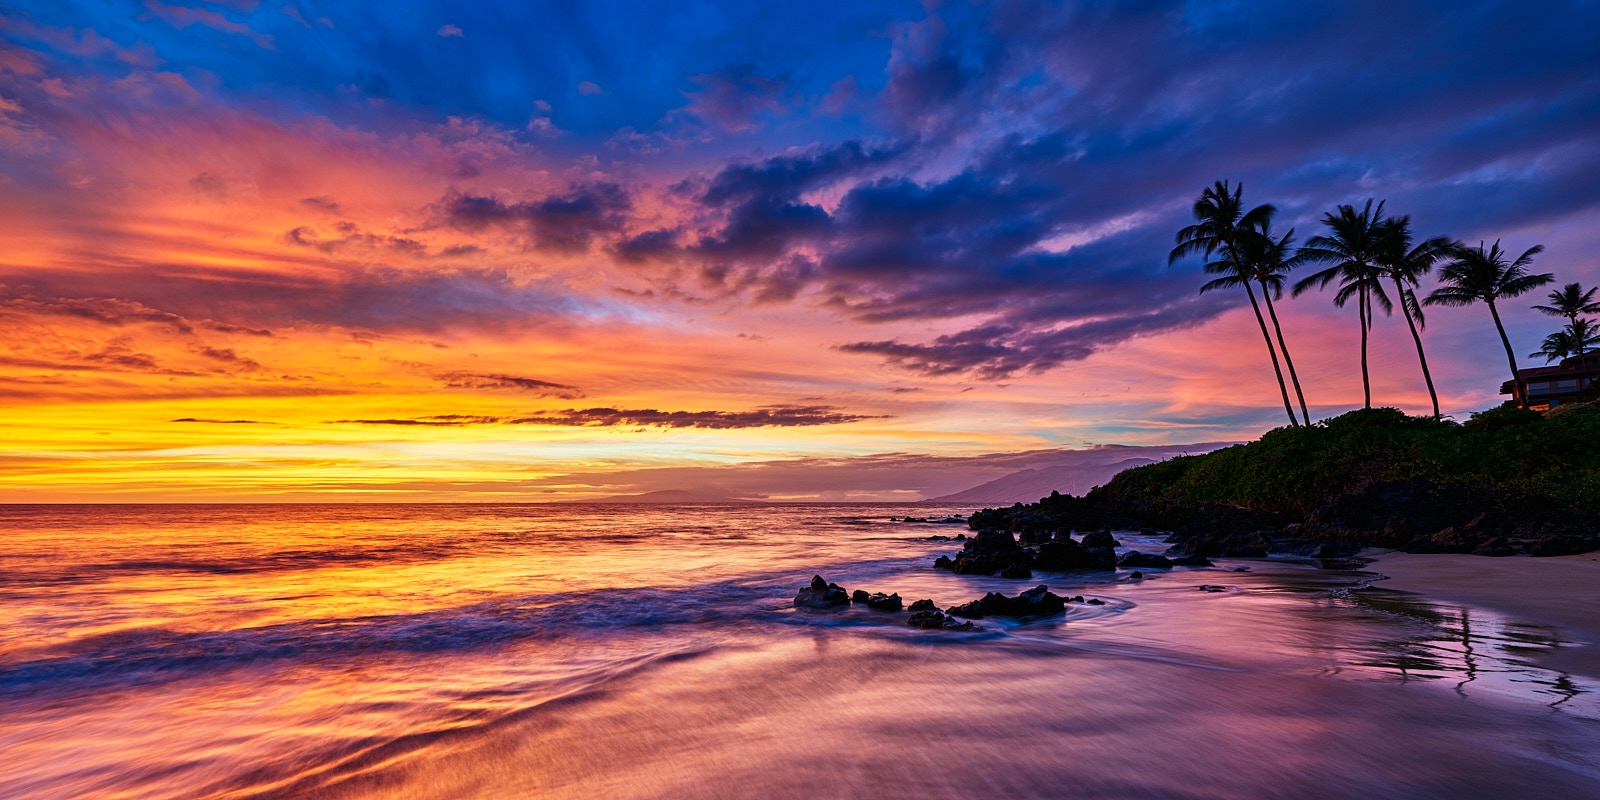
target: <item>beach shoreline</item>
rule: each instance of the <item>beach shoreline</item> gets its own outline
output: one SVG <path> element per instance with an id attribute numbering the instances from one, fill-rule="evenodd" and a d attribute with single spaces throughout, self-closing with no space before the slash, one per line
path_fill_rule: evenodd
<path id="1" fill-rule="evenodd" d="M 1546 667 L 1600 677 L 1600 552 L 1544 558 L 1522 556 L 1497 558 L 1457 554 L 1414 554 L 1382 550 L 1364 554 L 1374 560 L 1365 568 L 1384 576 L 1374 587 L 1411 593 L 1430 598 L 1476 606 L 1525 621 L 1555 626 L 1571 643 L 1539 659 Z"/>

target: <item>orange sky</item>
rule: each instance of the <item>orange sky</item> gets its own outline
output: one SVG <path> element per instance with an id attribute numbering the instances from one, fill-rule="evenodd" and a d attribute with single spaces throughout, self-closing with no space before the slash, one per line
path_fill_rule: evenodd
<path id="1" fill-rule="evenodd" d="M 1158 444 L 1247 439 L 1283 420 L 1254 319 L 1235 297 L 1205 299 L 1182 321 L 1085 341 L 1084 356 L 996 373 L 911 367 L 877 354 L 838 349 L 849 342 L 926 342 L 991 325 L 1012 311 L 1005 304 L 949 313 L 868 313 L 890 284 L 867 281 L 846 289 L 803 270 L 831 246 L 822 239 L 791 238 L 776 255 L 723 268 L 694 256 L 737 227 L 739 209 L 709 201 L 730 166 L 820 162 L 831 146 L 793 133 L 782 147 L 739 127 L 668 131 L 647 155 L 476 116 L 432 115 L 377 99 L 352 99 L 350 120 L 238 99 L 205 69 L 179 69 L 131 44 L 11 21 L 9 35 L 56 44 L 10 45 L 0 56 L 0 145 L 6 153 L 0 207 L 6 246 L 0 257 L 0 502 L 106 501 L 579 499 L 625 493 L 633 487 L 561 478 L 616 470 L 913 453 L 957 456 L 1110 443 Z M 1203 280 L 1195 264 L 1164 267 L 1171 236 L 1200 182 L 1131 210 L 1091 210 L 1049 223 L 1030 252 L 1074 256 L 1133 241 L 1144 283 L 1188 299 Z M 1359 405 L 1355 320 L 1316 293 L 1279 306 L 1315 416 Z M 1478 309 L 1433 311 L 1429 333 L 1444 409 L 1458 416 L 1494 403 L 1502 376 L 1497 341 Z M 1381 318 L 1372 354 L 1376 400 L 1420 414 L 1428 405 L 1401 322 Z M 1555 242 L 1545 267 L 1560 271 L 1590 235 L 1581 217 L 1514 225 L 1504 236 Z M 931 189 L 958 172 L 985 134 L 977 130 L 949 150 L 917 152 L 901 178 Z M 890 180 L 869 168 L 806 188 L 788 208 L 841 216 L 847 193 Z M 1077 317 L 1041 332 L 1123 321 L 1125 297 L 1064 294 Z M 624 246 L 649 232 L 671 232 L 678 250 L 635 259 Z M 1531 350 L 1543 321 L 1515 311 L 1521 347 Z M 64 53 L 93 52 L 122 66 L 80 70 Z M 863 490 L 852 499 L 915 498 L 910 490 Z M 1016 309 L 1037 299 L 1019 291 Z"/>

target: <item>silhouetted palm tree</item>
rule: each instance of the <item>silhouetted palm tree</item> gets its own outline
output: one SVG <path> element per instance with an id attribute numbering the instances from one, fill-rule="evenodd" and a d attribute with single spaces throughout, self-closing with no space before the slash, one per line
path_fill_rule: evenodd
<path id="1" fill-rule="evenodd" d="M 1530 354 L 1529 357 L 1545 357 L 1547 363 L 1581 354 L 1600 344 L 1600 327 L 1586 319 L 1578 319 L 1560 331 L 1549 335 L 1543 342 L 1540 350 Z"/>
<path id="2" fill-rule="evenodd" d="M 1378 266 L 1383 248 L 1382 202 L 1374 209 L 1370 198 L 1362 211 L 1357 212 L 1352 205 L 1339 205 L 1336 213 L 1326 213 L 1323 221 L 1330 235 L 1310 237 L 1291 262 L 1291 267 L 1306 263 L 1329 263 L 1333 265 L 1297 282 L 1292 289 L 1296 297 L 1314 285 L 1322 289 L 1337 278 L 1342 282 L 1333 300 L 1341 308 L 1354 296 L 1357 300 L 1361 329 L 1361 367 L 1364 391 L 1364 408 L 1372 408 L 1368 364 L 1368 336 L 1372 323 L 1372 306 L 1375 301 L 1388 312 L 1393 307 L 1382 285 L 1383 270 Z"/>
<path id="3" fill-rule="evenodd" d="M 1292 426 L 1300 424 L 1295 418 L 1274 347 L 1250 283 L 1251 277 L 1241 251 L 1241 240 L 1254 236 L 1255 220 L 1271 216 L 1275 209 L 1269 205 L 1262 205 L 1244 213 L 1242 201 L 1242 185 L 1230 191 L 1228 181 L 1218 181 L 1204 191 L 1192 208 L 1197 224 L 1185 227 L 1176 234 L 1176 245 L 1169 254 L 1169 266 L 1180 258 L 1198 253 L 1208 257 L 1220 252 L 1221 260 L 1205 265 L 1208 273 L 1225 272 L 1225 277 L 1214 280 L 1202 287 L 1201 292 L 1225 286 L 1241 286 L 1246 290 L 1265 341 L 1280 388 L 1285 409 Z"/>
<path id="4" fill-rule="evenodd" d="M 1566 317 L 1571 325 L 1577 325 L 1580 315 L 1593 314 L 1600 314 L 1600 301 L 1595 300 L 1597 289 L 1592 287 L 1585 292 L 1579 283 L 1569 283 L 1560 290 L 1551 292 L 1548 296 L 1552 305 L 1535 305 L 1533 308 L 1549 315 Z M 1587 358 L 1582 358 L 1590 344 L 1581 344 L 1574 354 L 1579 356 L 1586 382 L 1592 381 Z"/>
<path id="5" fill-rule="evenodd" d="M 1279 238 L 1273 238 L 1270 228 L 1272 212 L 1251 220 L 1257 235 L 1243 238 L 1240 243 L 1245 265 L 1262 290 L 1270 320 L 1301 409 L 1303 422 L 1309 426 L 1309 414 L 1296 371 L 1276 314 L 1273 300 L 1282 298 L 1284 280 L 1291 269 L 1291 250 L 1294 237 L 1293 228 Z"/>
<path id="6" fill-rule="evenodd" d="M 1425 319 L 1414 292 L 1421 276 L 1430 271 L 1433 264 L 1447 256 L 1449 249 L 1456 244 L 1445 237 L 1434 237 L 1412 246 L 1413 239 L 1408 216 L 1386 219 L 1379 265 L 1393 281 L 1399 302 L 1414 341 L 1425 382 L 1429 392 L 1435 419 L 1441 416 L 1436 390 L 1432 381 L 1419 331 L 1425 324 Z"/>
<path id="7" fill-rule="evenodd" d="M 1553 274 L 1530 274 L 1527 270 L 1534 256 L 1544 251 L 1543 245 L 1535 245 L 1510 263 L 1498 240 L 1487 251 L 1482 243 L 1475 249 L 1459 245 L 1451 248 L 1450 255 L 1454 259 L 1440 268 L 1441 287 L 1433 291 L 1424 302 L 1429 305 L 1465 306 L 1482 301 L 1488 306 L 1502 341 L 1515 384 L 1519 405 L 1526 408 L 1527 400 L 1525 386 L 1519 375 L 1514 353 L 1494 302 L 1500 298 L 1515 297 L 1554 280 Z"/>

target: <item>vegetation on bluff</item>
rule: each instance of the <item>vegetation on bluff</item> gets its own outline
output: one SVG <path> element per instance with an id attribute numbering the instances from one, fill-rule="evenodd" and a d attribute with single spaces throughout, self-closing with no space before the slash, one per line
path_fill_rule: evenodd
<path id="1" fill-rule="evenodd" d="M 1254 442 L 1196 456 L 1188 456 L 1125 471 L 1089 494 L 1117 501 L 1153 501 L 1183 504 L 1222 503 L 1273 513 L 1303 514 L 1373 484 L 1424 481 L 1436 484 L 1477 485 L 1548 500 L 1588 514 L 1600 513 L 1600 407 L 1576 404 L 1543 414 L 1506 405 L 1474 415 L 1465 423 L 1408 416 L 1391 407 L 1357 410 L 1307 426 L 1277 428 Z"/>
<path id="2" fill-rule="evenodd" d="M 1474 552 L 1486 555 L 1556 555 L 1600 549 L 1596 528 L 1600 511 L 1600 405 L 1578 403 L 1542 414 L 1507 405 L 1477 414 L 1464 423 L 1406 415 L 1393 408 L 1360 409 L 1317 423 L 1274 429 L 1255 442 L 1127 470 L 1081 497 L 1054 494 L 1033 505 L 980 511 L 970 518 L 974 530 L 1046 531 L 1147 528 L 1171 532 L 1169 555 L 1234 556 L 1375 545 L 1419 552 Z"/>

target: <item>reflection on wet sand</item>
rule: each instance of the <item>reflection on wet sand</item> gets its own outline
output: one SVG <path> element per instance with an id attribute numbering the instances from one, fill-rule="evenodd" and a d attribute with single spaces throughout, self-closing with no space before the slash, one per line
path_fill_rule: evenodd
<path id="1" fill-rule="evenodd" d="M 1329 602 L 1388 621 L 1383 630 L 1392 634 L 1376 642 L 1360 645 L 1350 655 L 1352 666 L 1394 676 L 1400 681 L 1436 681 L 1453 685 L 1458 696 L 1467 697 L 1470 690 L 1540 702 L 1552 708 L 1600 720 L 1600 703 L 1571 703 L 1600 689 L 1600 681 L 1542 667 L 1540 659 L 1557 648 L 1576 645 L 1562 639 L 1556 628 L 1514 620 L 1492 612 L 1375 587 L 1333 594 Z"/>

